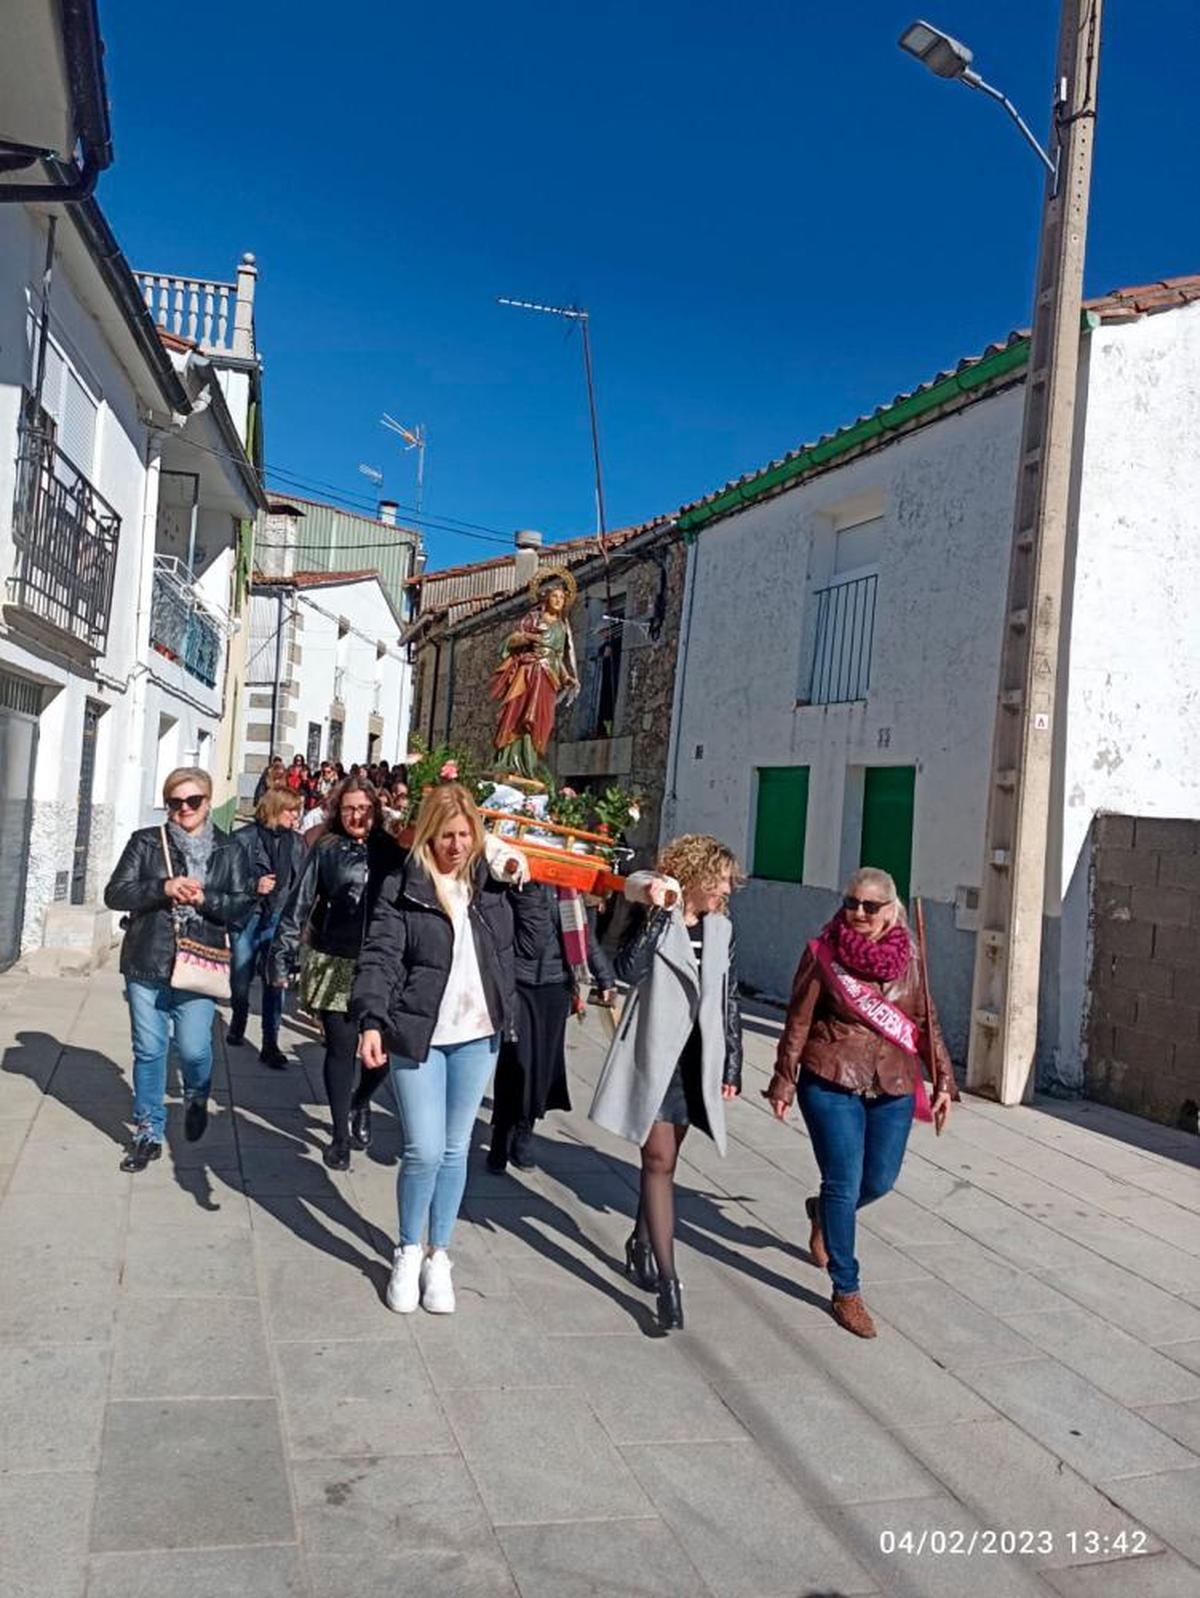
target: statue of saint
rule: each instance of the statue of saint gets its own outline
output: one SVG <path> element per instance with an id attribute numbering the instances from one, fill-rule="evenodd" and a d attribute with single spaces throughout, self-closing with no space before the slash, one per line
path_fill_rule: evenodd
<path id="1" fill-rule="evenodd" d="M 578 591 L 572 575 L 563 568 L 550 568 L 537 574 L 529 585 L 534 604 L 506 640 L 490 683 L 490 696 L 501 704 L 494 745 L 498 755 L 498 767 L 532 779 L 544 774 L 546 751 L 552 736 L 558 704 L 570 705 L 578 695 L 579 683 L 574 642 L 568 617 Z"/>

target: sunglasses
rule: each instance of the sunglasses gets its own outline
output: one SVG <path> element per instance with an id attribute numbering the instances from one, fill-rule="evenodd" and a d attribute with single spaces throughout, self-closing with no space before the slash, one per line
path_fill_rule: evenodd
<path id="1" fill-rule="evenodd" d="M 174 814 L 186 809 L 192 812 L 198 811 L 202 805 L 206 802 L 207 796 L 203 794 L 190 794 L 185 796 L 172 796 L 167 799 L 166 804 L 168 811 Z"/>
<path id="2" fill-rule="evenodd" d="M 892 901 L 877 901 L 857 898 L 848 895 L 843 897 L 842 904 L 844 909 L 851 912 L 860 909 L 868 916 L 875 916 Z"/>

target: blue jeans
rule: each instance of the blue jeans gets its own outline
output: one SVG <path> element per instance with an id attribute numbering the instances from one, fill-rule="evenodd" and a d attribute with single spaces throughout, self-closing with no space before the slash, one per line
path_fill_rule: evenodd
<path id="1" fill-rule="evenodd" d="M 165 1098 L 168 1054 L 172 1033 L 179 1057 L 185 1098 L 207 1100 L 211 1082 L 213 1054 L 211 1035 L 216 1003 L 212 998 L 173 989 L 167 983 L 131 980 L 125 984 L 131 1019 L 133 1051 L 134 1118 L 137 1134 L 162 1143 L 166 1124 Z"/>
<path id="2" fill-rule="evenodd" d="M 900 1170 L 913 1117 L 913 1095 L 881 1095 L 871 1100 L 828 1082 L 809 1071 L 800 1072 L 797 1099 L 822 1176 L 818 1212 L 829 1260 L 829 1273 L 836 1293 L 847 1294 L 859 1292 L 859 1268 L 855 1253 L 856 1210 L 890 1192 Z"/>
<path id="3" fill-rule="evenodd" d="M 256 974 L 263 978 L 262 991 L 262 1027 L 264 1048 L 277 1046 L 284 1001 L 284 990 L 267 984 L 263 967 L 265 954 L 270 947 L 282 913 L 273 915 L 262 904 L 246 924 L 231 935 L 231 989 L 232 1027 L 237 1032 L 243 1032 L 249 1013 L 251 984 Z"/>
<path id="4" fill-rule="evenodd" d="M 427 1222 L 430 1247 L 448 1248 L 466 1185 L 467 1161 L 472 1128 L 499 1052 L 499 1035 L 432 1049 L 421 1063 L 394 1054 L 391 1058 L 391 1077 L 403 1130 L 403 1156 L 398 1181 L 400 1243 L 403 1247 L 420 1243 Z"/>

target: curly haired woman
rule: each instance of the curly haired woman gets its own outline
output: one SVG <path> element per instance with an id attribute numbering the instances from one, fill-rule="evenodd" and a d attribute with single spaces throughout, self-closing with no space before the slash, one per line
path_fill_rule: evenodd
<path id="1" fill-rule="evenodd" d="M 725 1151 L 725 1104 L 741 1090 L 742 1041 L 732 924 L 727 914 L 728 898 L 742 876 L 733 853 L 714 836 L 686 834 L 665 846 L 654 872 L 638 872 L 628 879 L 625 897 L 645 908 L 632 922 L 615 961 L 616 976 L 630 985 L 623 1018 L 598 1080 L 590 1116 L 598 1124 L 641 1147 L 641 1193 L 636 1226 L 626 1245 L 626 1271 L 644 1288 L 658 1291 L 658 1320 L 663 1331 L 683 1327 L 681 1293 L 674 1262 L 674 1174 L 682 1141 L 693 1124 L 713 1138 L 722 1155 Z"/>

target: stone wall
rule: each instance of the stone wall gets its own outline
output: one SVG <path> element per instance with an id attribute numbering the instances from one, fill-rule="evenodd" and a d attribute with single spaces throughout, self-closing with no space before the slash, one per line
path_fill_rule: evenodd
<path id="1" fill-rule="evenodd" d="M 1094 825 L 1093 876 L 1093 954 L 1085 1083 L 1088 1096 L 1152 1119 L 1195 1129 L 1200 1090 L 1200 821 L 1156 819 L 1109 814 L 1098 816 Z"/>
<path id="2" fill-rule="evenodd" d="M 547 761 L 561 782 L 599 789 L 616 782 L 643 799 L 642 819 L 628 841 L 645 856 L 656 850 L 666 780 L 686 559 L 683 542 L 666 534 L 632 555 L 614 556 L 607 584 L 599 561 L 575 572 L 580 591 L 571 615 L 583 688 L 574 706 L 562 709 Z M 488 694 L 488 682 L 498 662 L 503 642 L 530 602 L 525 594 L 505 600 L 442 638 L 434 740 L 466 747 L 484 764 L 492 759 L 497 707 Z M 595 737 L 595 672 L 609 604 L 622 605 L 626 623 L 621 632 L 621 660 L 617 701 L 607 736 Z M 424 739 L 429 732 L 433 645 L 425 645 L 421 665 L 418 710 L 414 725 Z M 661 597 L 662 617 L 657 637 L 652 640 L 645 629 Z"/>

